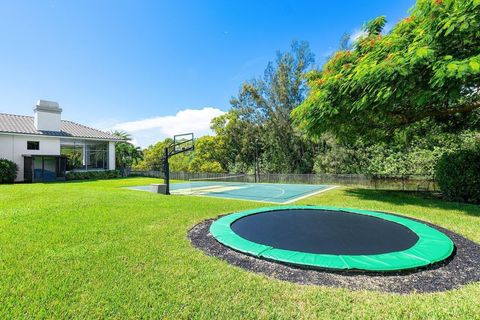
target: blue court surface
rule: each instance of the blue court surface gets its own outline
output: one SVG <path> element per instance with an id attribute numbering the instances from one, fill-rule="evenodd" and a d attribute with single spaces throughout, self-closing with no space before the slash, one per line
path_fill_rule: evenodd
<path id="1" fill-rule="evenodd" d="M 194 181 L 196 182 L 174 183 L 170 184 L 170 192 L 174 195 L 191 195 L 213 197 L 245 200 L 261 202 L 266 202 L 282 204 L 287 204 L 313 195 L 319 193 L 335 188 L 335 186 L 321 185 L 293 184 L 250 183 L 235 183 L 225 182 L 203 181 Z M 141 186 L 127 187 L 131 190 L 150 191 L 150 185 Z"/>

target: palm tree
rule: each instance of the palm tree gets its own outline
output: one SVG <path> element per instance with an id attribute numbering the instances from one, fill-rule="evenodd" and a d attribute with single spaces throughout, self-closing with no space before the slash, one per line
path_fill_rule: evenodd
<path id="1" fill-rule="evenodd" d="M 116 164 L 117 168 L 119 168 L 124 176 L 128 176 L 129 173 L 133 164 L 137 164 L 139 161 L 143 160 L 143 152 L 141 148 L 135 146 L 130 142 L 132 138 L 130 134 L 124 131 L 115 130 L 110 132 L 111 134 L 124 140 L 115 144 Z"/>
<path id="2" fill-rule="evenodd" d="M 131 141 L 132 139 L 131 135 L 125 131 L 121 130 L 112 130 L 114 131 L 110 131 L 109 133 L 114 136 L 122 139 L 127 141 Z"/>

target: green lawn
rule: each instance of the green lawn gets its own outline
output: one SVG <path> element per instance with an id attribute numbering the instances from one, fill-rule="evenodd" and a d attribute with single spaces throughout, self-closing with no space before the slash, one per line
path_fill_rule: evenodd
<path id="1" fill-rule="evenodd" d="M 457 290 L 442 293 L 401 295 L 292 284 L 245 271 L 220 260 L 205 255 L 191 246 L 186 236 L 188 229 L 202 220 L 226 213 L 261 206 L 259 203 L 209 198 L 180 196 L 163 196 L 123 189 L 119 187 L 152 183 L 155 179 L 134 178 L 121 180 L 69 183 L 10 185 L 0 185 L 0 319 L 21 318 L 160 318 L 221 318 L 225 319 L 246 318 L 319 318 L 323 319 L 366 318 L 441 318 L 454 317 L 468 319 L 480 318 L 480 283 L 472 284 Z M 419 198 L 405 194 L 356 189 L 337 189 L 301 201 L 302 204 L 320 204 L 389 211 L 425 220 L 452 230 L 480 243 L 480 207 Z"/>

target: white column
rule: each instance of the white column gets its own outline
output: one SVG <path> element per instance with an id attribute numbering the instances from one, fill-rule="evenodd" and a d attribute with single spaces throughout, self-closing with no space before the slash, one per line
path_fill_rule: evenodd
<path id="1" fill-rule="evenodd" d="M 110 140 L 109 145 L 109 157 L 108 155 L 109 161 L 109 170 L 115 170 L 115 142 L 111 142 Z"/>
<path id="2" fill-rule="evenodd" d="M 87 146 L 85 140 L 83 143 L 83 165 L 84 169 L 87 169 Z"/>

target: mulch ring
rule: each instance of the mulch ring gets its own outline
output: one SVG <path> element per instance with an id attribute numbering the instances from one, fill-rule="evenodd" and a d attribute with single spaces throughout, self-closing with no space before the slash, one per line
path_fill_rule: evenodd
<path id="1" fill-rule="evenodd" d="M 256 258 L 234 250 L 227 247 L 218 242 L 208 231 L 214 219 L 209 219 L 198 224 L 188 231 L 188 236 L 193 246 L 203 251 L 208 255 L 219 258 L 243 269 L 278 279 L 295 283 L 307 285 L 318 285 L 331 287 L 346 288 L 353 290 L 367 290 L 405 294 L 416 292 L 424 293 L 431 292 L 439 292 L 458 288 L 469 283 L 480 281 L 480 245 L 457 234 L 448 230 L 423 221 L 420 221 L 444 233 L 451 238 L 456 247 L 456 251 L 449 259 L 422 269 L 410 271 L 382 273 L 368 273 L 356 271 L 337 271 L 304 269 L 288 265 Z"/>

